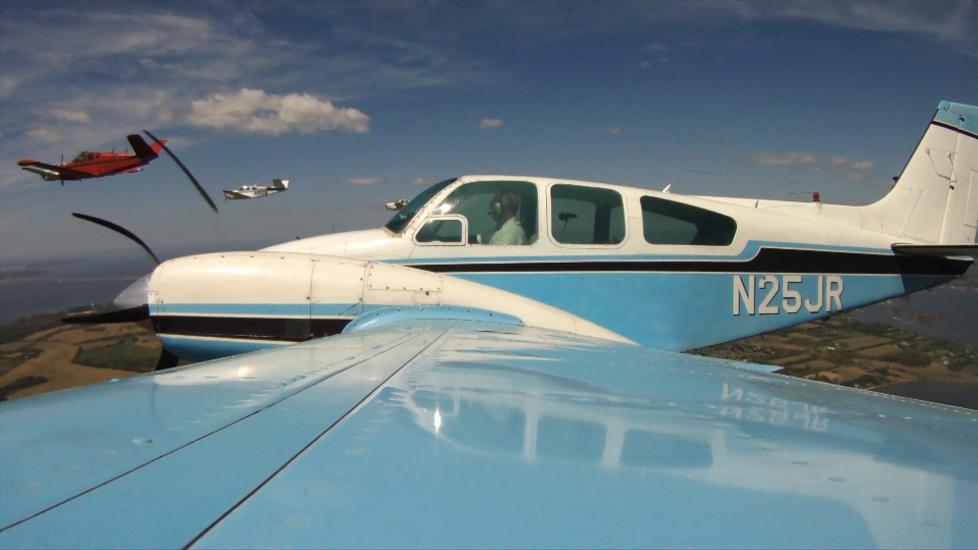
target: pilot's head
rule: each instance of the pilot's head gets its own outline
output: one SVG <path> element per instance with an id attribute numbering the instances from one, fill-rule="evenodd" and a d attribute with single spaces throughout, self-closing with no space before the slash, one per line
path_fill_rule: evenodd
<path id="1" fill-rule="evenodd" d="M 489 208 L 489 215 L 496 223 L 500 225 L 509 219 L 515 216 L 518 210 L 519 202 L 518 196 L 512 192 L 500 192 L 490 201 Z"/>

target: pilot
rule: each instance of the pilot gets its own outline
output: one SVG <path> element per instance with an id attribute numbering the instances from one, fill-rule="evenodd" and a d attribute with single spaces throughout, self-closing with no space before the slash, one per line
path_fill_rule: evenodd
<path id="1" fill-rule="evenodd" d="M 519 207 L 519 198 L 514 192 L 501 192 L 494 197 L 489 205 L 489 215 L 496 224 L 496 228 L 489 242 L 490 245 L 525 245 L 527 241 L 526 234 L 519 220 L 516 215 Z"/>

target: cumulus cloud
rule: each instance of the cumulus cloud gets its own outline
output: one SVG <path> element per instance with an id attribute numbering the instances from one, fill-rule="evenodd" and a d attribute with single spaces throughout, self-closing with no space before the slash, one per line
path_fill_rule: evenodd
<path id="1" fill-rule="evenodd" d="M 293 93 L 286 95 L 267 94 L 264 90 L 243 88 L 235 94 L 215 94 L 208 98 L 191 101 L 191 111 L 186 119 L 189 124 L 219 129 L 271 135 L 278 135 L 291 132 L 306 134 L 334 130 L 343 130 L 361 133 L 368 132 L 370 119 L 365 113 L 353 108 L 338 108 L 328 99 L 306 94 Z"/>
<path id="2" fill-rule="evenodd" d="M 807 164 L 814 163 L 817 159 L 813 154 L 806 152 L 790 152 L 783 154 L 757 154 L 751 159 L 754 164 L 765 165 L 788 165 Z"/>
<path id="3" fill-rule="evenodd" d="M 384 181 L 378 177 L 363 177 L 361 178 L 351 178 L 347 180 L 348 183 L 355 186 L 371 186 L 380 184 Z"/>
<path id="4" fill-rule="evenodd" d="M 50 114 L 51 117 L 57 120 L 74 123 L 87 123 L 91 122 L 91 118 L 89 114 L 82 110 L 77 110 L 55 109 Z"/>
<path id="5" fill-rule="evenodd" d="M 485 118 L 480 121 L 479 126 L 484 129 L 495 128 L 502 126 L 504 122 L 502 118 Z"/>

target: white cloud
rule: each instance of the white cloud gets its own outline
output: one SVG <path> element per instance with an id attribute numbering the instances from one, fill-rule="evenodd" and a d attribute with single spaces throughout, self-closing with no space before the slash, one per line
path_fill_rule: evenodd
<path id="1" fill-rule="evenodd" d="M 751 159 L 754 164 L 765 165 L 793 165 L 814 163 L 817 159 L 813 154 L 806 152 L 791 152 L 783 154 L 757 154 Z"/>
<path id="2" fill-rule="evenodd" d="M 415 185 L 424 185 L 426 184 L 430 181 L 426 178 L 419 177 L 412 180 L 411 183 Z"/>
<path id="3" fill-rule="evenodd" d="M 267 93 L 262 90 L 242 88 L 237 94 L 215 94 L 209 98 L 192 101 L 187 121 L 191 125 L 234 130 L 249 133 L 276 135 L 292 132 L 307 134 L 338 129 L 360 133 L 369 131 L 369 117 L 355 108 L 336 108 L 329 99 L 295 93 L 282 96 Z"/>
<path id="4" fill-rule="evenodd" d="M 504 122 L 502 118 L 485 118 L 480 121 L 479 126 L 484 129 L 495 128 L 502 126 Z"/>
<path id="5" fill-rule="evenodd" d="M 27 137 L 47 143 L 56 143 L 60 142 L 64 139 L 64 135 L 59 130 L 49 127 L 41 126 L 32 128 L 26 132 Z"/>
<path id="6" fill-rule="evenodd" d="M 608 132 L 613 135 L 617 135 L 621 133 L 622 130 L 620 126 L 609 126 L 608 128 Z"/>
<path id="7" fill-rule="evenodd" d="M 82 110 L 77 110 L 55 109 L 50 114 L 51 117 L 57 120 L 75 123 L 87 123 L 91 122 L 91 118 L 89 114 Z"/>
<path id="8" fill-rule="evenodd" d="M 643 50 L 653 52 L 664 52 L 670 50 L 670 48 L 661 42 L 656 41 L 651 43 L 647 44 L 643 47 Z"/>
<path id="9" fill-rule="evenodd" d="M 859 170 L 863 170 L 864 171 L 873 169 L 875 165 L 873 161 L 869 160 L 857 161 L 853 160 L 848 157 L 839 155 L 831 157 L 829 163 L 832 168 Z"/>
<path id="10" fill-rule="evenodd" d="M 355 186 L 370 186 L 377 185 L 383 183 L 382 178 L 376 177 L 364 177 L 360 178 L 351 178 L 347 180 L 348 183 Z"/>

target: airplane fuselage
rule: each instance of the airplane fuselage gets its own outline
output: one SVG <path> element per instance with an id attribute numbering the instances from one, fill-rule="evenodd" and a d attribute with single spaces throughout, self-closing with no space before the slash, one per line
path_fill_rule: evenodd
<path id="1" fill-rule="evenodd" d="M 72 181 L 102 177 L 122 173 L 137 173 L 151 160 L 124 153 L 99 152 L 95 153 L 83 153 L 78 157 L 84 157 L 84 160 L 65 163 L 58 166 L 71 170 L 60 175 L 49 170 L 35 168 L 25 161 L 18 162 L 22 168 L 40 175 L 46 181 L 57 181 L 61 180 Z"/>
<path id="2" fill-rule="evenodd" d="M 160 278 L 180 276 L 189 286 L 202 279 L 196 274 L 224 269 L 235 282 L 209 290 L 206 304 L 170 285 L 165 302 L 149 306 L 163 344 L 179 355 L 208 358 L 337 333 L 355 318 L 385 306 L 438 304 L 437 296 L 418 294 L 409 283 L 401 290 L 396 279 L 387 289 L 389 304 L 377 297 L 366 300 L 359 281 L 346 295 L 330 291 L 338 276 L 329 265 L 346 257 L 409 267 L 432 274 L 463 279 L 547 304 L 607 329 L 633 342 L 663 350 L 688 350 L 782 328 L 940 284 L 967 270 L 971 260 L 899 256 L 891 248 L 892 236 L 847 225 L 855 207 L 779 201 L 742 202 L 738 199 L 691 197 L 633 187 L 533 177 L 469 176 L 448 183 L 429 195 L 404 224 L 396 216 L 385 228 L 334 234 L 292 241 L 247 254 L 196 257 L 162 265 Z M 490 245 L 484 234 L 495 226 L 486 209 L 497 188 L 521 190 L 524 244 Z M 275 262 L 307 266 L 275 269 Z M 439 286 L 435 278 L 425 288 Z"/>

